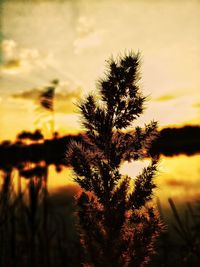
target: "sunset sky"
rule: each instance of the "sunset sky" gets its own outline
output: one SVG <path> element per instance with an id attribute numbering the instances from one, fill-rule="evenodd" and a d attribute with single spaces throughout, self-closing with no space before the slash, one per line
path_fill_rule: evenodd
<path id="1" fill-rule="evenodd" d="M 41 90 L 54 79 L 59 79 L 60 85 L 56 88 L 55 109 L 55 121 L 56 129 L 62 133 L 74 133 L 80 130 L 79 118 L 74 103 L 84 95 L 91 91 L 95 92 L 95 86 L 98 78 L 103 77 L 105 70 L 105 60 L 131 50 L 141 53 L 141 89 L 148 98 L 147 107 L 144 115 L 139 123 L 148 122 L 153 119 L 158 120 L 160 126 L 181 126 L 187 124 L 200 124 L 200 1 L 196 0 L 100 0 L 44 0 L 26 1 L 9 0 L 1 2 L 1 55 L 0 78 L 0 140 L 13 139 L 17 133 L 23 130 L 32 130 L 36 129 L 38 88 Z"/>

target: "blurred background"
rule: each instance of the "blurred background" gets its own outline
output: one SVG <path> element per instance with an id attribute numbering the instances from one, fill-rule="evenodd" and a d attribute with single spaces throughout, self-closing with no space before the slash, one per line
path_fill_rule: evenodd
<path id="1" fill-rule="evenodd" d="M 168 198 L 172 198 L 180 206 L 199 200 L 200 194 L 200 80 L 199 76 L 200 62 L 200 18 L 199 14 L 200 6 L 200 0 L 176 0 L 172 1 L 160 0 L 50 0 L 1 0 L 0 5 L 1 20 L 0 37 L 1 43 L 0 62 L 0 167 L 3 173 L 8 166 L 13 172 L 14 185 L 18 185 L 18 178 L 22 170 L 38 167 L 48 167 L 48 190 L 55 193 L 64 188 L 74 186 L 72 174 L 65 157 L 65 152 L 70 138 L 81 138 L 81 134 L 84 130 L 81 126 L 78 111 L 76 104 L 91 91 L 95 93 L 98 79 L 106 75 L 106 61 L 111 57 L 116 57 L 130 51 L 141 52 L 141 90 L 147 97 L 146 108 L 143 116 L 133 124 L 141 126 L 153 120 L 158 121 L 161 134 L 159 142 L 155 146 L 154 150 L 160 154 L 159 170 L 156 179 L 158 187 L 155 193 L 157 200 L 167 216 L 169 207 Z M 133 178 L 149 160 L 147 159 L 142 162 L 126 163 L 121 168 L 122 173 L 128 174 Z M 26 186 L 27 179 L 21 179 L 22 186 Z"/>
<path id="2" fill-rule="evenodd" d="M 141 89 L 148 98 L 144 115 L 134 124 L 139 125 L 155 120 L 159 122 L 160 129 L 170 127 L 182 127 L 186 125 L 200 125 L 200 81 L 199 77 L 200 59 L 200 32 L 199 1 L 163 1 L 111 0 L 107 1 L 83 0 L 26 1 L 18 0 L 1 1 L 1 34 L 0 123 L 1 127 L 0 136 L 1 141 L 9 140 L 15 142 L 17 134 L 23 131 L 34 131 L 40 128 L 45 138 L 51 138 L 51 111 L 41 106 L 41 93 L 53 85 L 55 90 L 53 107 L 54 111 L 54 130 L 62 136 L 81 132 L 80 118 L 75 104 L 90 91 L 96 92 L 96 85 L 99 78 L 104 77 L 106 69 L 106 60 L 132 50 L 141 53 Z M 200 194 L 198 185 L 200 176 L 199 155 L 188 156 L 182 155 L 161 158 L 158 183 L 163 195 L 185 198 L 194 198 Z M 58 183 L 67 183 L 66 175 L 60 182 L 61 178 L 55 179 L 53 174 L 50 183 L 53 187 Z M 126 166 L 131 174 L 131 167 Z M 190 137 L 196 139 L 191 133 Z"/>

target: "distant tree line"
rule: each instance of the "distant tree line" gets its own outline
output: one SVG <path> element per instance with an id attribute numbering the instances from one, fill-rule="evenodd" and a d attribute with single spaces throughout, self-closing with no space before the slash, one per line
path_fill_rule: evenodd
<path id="1" fill-rule="evenodd" d="M 20 167 L 20 165 L 27 161 L 36 163 L 44 160 L 47 164 L 64 165 L 68 165 L 68 161 L 66 158 L 66 151 L 71 140 L 80 141 L 83 139 L 81 135 L 70 135 L 49 140 L 45 140 L 41 143 L 37 143 L 27 144 L 23 142 L 22 138 L 18 139 L 14 144 L 9 141 L 5 141 L 0 144 L 0 168 L 4 169 L 8 167 Z M 151 155 L 158 155 L 171 156 L 181 154 L 192 155 L 200 152 L 200 126 L 186 126 L 181 128 L 165 128 L 160 131 L 159 136 L 153 143 L 150 151 Z M 28 138 L 31 137 L 31 139 L 36 141 L 37 137 L 42 136 L 42 134 L 38 131 L 33 133 L 23 132 L 17 136 L 20 137 L 24 137 Z M 41 140 L 40 138 L 37 140 Z"/>
<path id="2" fill-rule="evenodd" d="M 40 130 L 35 130 L 35 132 L 23 131 L 17 135 L 17 139 L 22 141 L 25 140 L 38 141 L 43 139 L 44 137 Z"/>
<path id="3" fill-rule="evenodd" d="M 160 135 L 157 140 L 153 143 L 151 150 L 151 153 L 156 154 L 161 154 L 167 156 L 171 156 L 181 154 L 192 155 L 200 152 L 200 126 L 185 126 L 181 128 L 165 128 L 160 131 Z"/>

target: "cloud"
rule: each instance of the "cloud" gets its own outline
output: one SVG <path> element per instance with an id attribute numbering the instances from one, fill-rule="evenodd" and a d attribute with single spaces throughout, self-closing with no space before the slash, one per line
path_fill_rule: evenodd
<path id="1" fill-rule="evenodd" d="M 186 188 L 194 184 L 188 181 L 179 180 L 173 179 L 169 179 L 171 180 L 167 180 L 166 183 L 168 186 L 177 187 L 186 187 Z"/>
<path id="2" fill-rule="evenodd" d="M 12 59 L 8 61 L 4 64 L 4 66 L 5 68 L 10 69 L 14 69 L 20 67 L 20 60 L 16 59 Z"/>
<path id="3" fill-rule="evenodd" d="M 102 44 L 103 39 L 102 38 L 103 31 L 95 29 L 95 24 L 93 20 L 87 17 L 83 16 L 81 16 L 78 20 L 78 24 L 76 29 L 77 35 L 77 37 L 74 42 L 74 50 L 75 54 L 79 54 L 80 53 L 84 50 L 92 47 L 96 47 Z"/>
<path id="4" fill-rule="evenodd" d="M 80 87 L 72 88 L 67 87 L 65 83 L 62 83 L 56 88 L 55 93 L 55 111 L 61 113 L 73 113 L 75 109 L 75 104 L 81 97 L 81 89 Z M 18 93 L 12 95 L 12 99 L 17 99 L 33 101 L 37 107 L 39 104 L 40 97 L 42 93 L 47 87 L 48 86 L 41 88 L 35 88 L 28 90 L 22 91 Z"/>
<path id="5" fill-rule="evenodd" d="M 40 89 L 35 88 L 28 90 L 17 93 L 12 95 L 13 98 L 16 98 L 28 100 L 34 100 L 38 99 L 42 92 L 42 90 Z"/>
<path id="6" fill-rule="evenodd" d="M 200 102 L 196 103 L 192 106 L 198 109 L 200 109 Z"/>
<path id="7" fill-rule="evenodd" d="M 1 49 L 4 56 L 5 57 L 8 59 L 12 58 L 15 54 L 16 48 L 16 42 L 13 40 L 3 40 L 1 44 Z"/>
<path id="8" fill-rule="evenodd" d="M 169 94 L 165 94 L 167 95 L 163 95 L 155 99 L 155 101 L 159 102 L 163 102 L 173 100 L 178 96 L 176 96 Z"/>
<path id="9" fill-rule="evenodd" d="M 82 16 L 78 18 L 78 23 L 76 29 L 76 30 L 80 36 L 84 37 L 93 32 L 94 30 L 94 21 L 92 19 L 85 16 Z"/>
<path id="10" fill-rule="evenodd" d="M 34 68 L 46 68 L 48 65 L 52 60 L 52 56 L 49 52 L 49 54 L 41 54 L 37 49 L 29 48 L 20 48 L 14 40 L 3 40 L 1 46 L 1 48 L 3 56 L 3 64 L 1 64 L 0 68 L 1 72 L 8 74 L 15 74 L 21 72 L 28 72 L 32 70 Z"/>

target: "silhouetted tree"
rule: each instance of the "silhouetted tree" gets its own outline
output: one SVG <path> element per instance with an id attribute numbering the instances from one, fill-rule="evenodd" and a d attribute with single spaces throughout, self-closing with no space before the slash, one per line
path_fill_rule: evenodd
<path id="1" fill-rule="evenodd" d="M 34 141 L 38 141 L 43 139 L 44 138 L 43 135 L 40 130 L 34 130 L 36 131 L 32 133 L 28 131 L 23 131 L 17 135 L 17 139 L 21 140 L 25 140 L 28 139 Z"/>
<path id="2" fill-rule="evenodd" d="M 145 98 L 141 93 L 138 84 L 139 78 L 139 55 L 131 53 L 117 60 L 110 59 L 106 77 L 100 80 L 98 84 L 100 95 L 97 97 L 90 95 L 79 106 L 82 116 L 83 124 L 86 129 L 86 134 L 83 141 L 78 142 L 72 141 L 68 154 L 72 166 L 75 172 L 76 176 L 75 180 L 84 190 L 78 199 L 80 230 L 80 239 L 84 252 L 84 266 L 143 266 L 148 263 L 151 254 L 154 252 L 153 247 L 157 236 L 162 228 L 159 218 L 153 206 L 148 203 L 152 198 L 152 191 L 155 187 L 153 180 L 156 169 L 157 159 L 151 157 L 151 164 L 147 167 L 133 180 L 130 177 L 120 174 L 119 169 L 122 162 L 126 161 L 139 160 L 148 155 L 148 150 L 152 141 L 157 135 L 157 122 L 152 122 L 143 128 L 137 127 L 127 133 L 123 131 L 136 119 L 141 115 L 143 111 Z"/>

